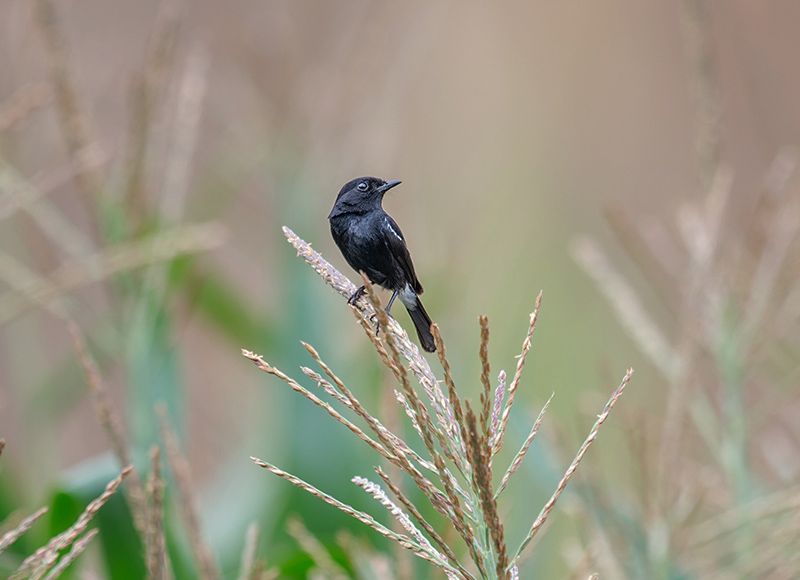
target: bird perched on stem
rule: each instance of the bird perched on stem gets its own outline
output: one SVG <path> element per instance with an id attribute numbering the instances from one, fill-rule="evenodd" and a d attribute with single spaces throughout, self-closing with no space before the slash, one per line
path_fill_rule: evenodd
<path id="1" fill-rule="evenodd" d="M 423 293 L 423 288 L 416 275 L 409 251 L 399 225 L 382 209 L 382 201 L 386 191 L 402 183 L 398 181 L 387 182 L 376 177 L 363 177 L 352 180 L 343 186 L 328 217 L 333 238 L 349 265 L 357 271 L 363 271 L 372 282 L 393 292 L 385 310 L 388 314 L 395 298 L 399 298 L 406 308 L 415 326 L 421 347 L 430 353 L 436 350 L 431 328 L 432 321 L 423 307 L 418 296 Z M 353 304 L 364 295 L 365 287 L 361 285 L 347 302 Z"/>

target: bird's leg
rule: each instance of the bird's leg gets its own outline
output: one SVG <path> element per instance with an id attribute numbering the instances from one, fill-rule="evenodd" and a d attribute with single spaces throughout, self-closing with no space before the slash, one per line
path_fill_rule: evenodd
<path id="1" fill-rule="evenodd" d="M 389 318 L 390 316 L 390 310 L 393 303 L 399 292 L 398 290 L 395 290 L 392 295 L 387 305 L 384 310 Z M 380 328 L 380 323 L 376 321 L 376 336 L 378 336 Z M 371 321 L 374 321 L 376 317 L 376 314 L 373 314 L 370 318 Z"/>
<path id="2" fill-rule="evenodd" d="M 349 305 L 354 306 L 359 299 L 366 293 L 365 285 L 362 285 L 353 293 L 347 301 Z"/>
<path id="3" fill-rule="evenodd" d="M 386 314 L 389 315 L 392 304 L 396 297 L 398 296 L 399 290 L 395 290 L 392 295 L 385 309 Z"/>

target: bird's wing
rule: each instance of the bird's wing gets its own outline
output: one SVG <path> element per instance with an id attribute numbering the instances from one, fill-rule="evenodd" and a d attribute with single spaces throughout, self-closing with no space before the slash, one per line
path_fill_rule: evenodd
<path id="1" fill-rule="evenodd" d="M 410 282 L 415 293 L 419 295 L 423 293 L 423 288 L 416 275 L 411 257 L 401 230 L 394 220 L 386 213 L 385 222 L 384 239 L 391 254 L 398 264 L 403 272 L 406 279 Z"/>

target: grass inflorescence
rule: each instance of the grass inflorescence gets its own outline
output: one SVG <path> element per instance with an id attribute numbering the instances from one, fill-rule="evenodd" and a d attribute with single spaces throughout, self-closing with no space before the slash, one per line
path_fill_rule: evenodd
<path id="1" fill-rule="evenodd" d="M 543 526 L 558 499 L 632 375 L 632 369 L 626 373 L 555 490 L 529 528 L 529 532 L 510 549 L 498 499 L 528 452 L 551 400 L 545 405 L 517 454 L 498 479 L 492 464 L 506 437 L 506 430 L 531 344 L 541 302 L 540 292 L 511 382 L 506 386 L 506 372 L 500 372 L 496 386 L 492 384 L 489 357 L 489 321 L 484 315 L 479 318 L 480 328 L 481 397 L 477 406 L 461 398 L 456 387 L 441 332 L 435 324 L 432 329 L 444 380 L 439 382 L 428 363 L 397 322 L 384 312 L 369 280 L 362 274 L 367 297 L 350 306 L 396 383 L 395 398 L 424 445 L 419 451 L 370 413 L 310 344 L 302 343 L 323 374 L 304 366 L 301 371 L 315 382 L 332 401 L 324 400 L 257 354 L 243 349 L 243 355 L 327 412 L 400 471 L 407 475 L 433 508 L 451 524 L 462 542 L 456 542 L 422 514 L 426 510 L 412 501 L 401 483 L 379 467 L 375 468 L 383 486 L 361 475 L 351 480 L 369 494 L 399 522 L 399 531 L 392 531 L 371 516 L 327 494 L 319 488 L 261 459 L 253 458 L 255 463 L 354 517 L 440 569 L 450 579 L 518 579 L 519 566 L 525 550 Z M 301 257 L 342 297 L 349 298 L 357 287 L 288 228 L 284 228 L 285 235 Z M 344 415 L 353 412 L 368 426 L 364 431 Z M 372 320 L 376 320 L 382 332 L 376 332 Z"/>

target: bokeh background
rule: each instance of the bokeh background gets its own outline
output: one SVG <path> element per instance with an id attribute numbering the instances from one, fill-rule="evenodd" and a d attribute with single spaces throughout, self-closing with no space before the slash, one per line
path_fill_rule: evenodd
<path id="1" fill-rule="evenodd" d="M 628 365 L 637 368 L 630 388 L 585 461 L 585 472 L 526 564 L 525 577 L 557 578 L 603 571 L 606 577 L 657 578 L 764 577 L 723 550 L 695 553 L 691 532 L 721 513 L 745 513 L 754 502 L 798 485 L 797 300 L 792 284 L 797 265 L 795 153 L 800 137 L 800 5 L 795 1 L 571 2 L 152 2 L 9 0 L 0 4 L 0 434 L 7 446 L 0 462 L 0 520 L 44 505 L 90 499 L 119 470 L 93 408 L 65 319 L 80 326 L 124 421 L 136 463 L 147 470 L 147 450 L 160 440 L 153 405 L 166 403 L 192 470 L 204 532 L 226 577 L 235 577 L 246 526 L 256 520 L 263 526 L 259 554 L 288 577 L 304 577 L 312 561 L 284 530 L 285 518 L 294 514 L 339 557 L 335 532 L 342 529 L 390 554 L 374 533 L 251 464 L 250 455 L 263 457 L 359 508 L 381 513 L 348 479 L 370 473 L 376 458 L 339 425 L 240 356 L 245 347 L 291 374 L 308 359 L 298 340 L 308 341 L 373 408 L 385 405 L 389 380 L 346 306 L 297 258 L 280 230 L 286 224 L 351 277 L 330 237 L 326 217 L 342 183 L 362 174 L 404 181 L 384 202 L 403 229 L 423 285 L 425 306 L 442 330 L 463 396 L 479 392 L 478 314 L 490 316 L 493 373 L 513 370 L 536 295 L 543 289 L 542 311 L 511 434 L 521 440 L 551 391 L 556 393 L 542 436 L 506 503 L 509 536 L 524 534 Z M 106 577 L 142 577 L 134 564 L 108 564 L 112 541 L 103 540 L 78 567 Z M 758 526 L 734 542 L 720 532 L 719 541 L 752 558 L 763 539 Z M 61 524 L 55 516 L 18 545 L 20 558 L 40 544 Z M 678 362 L 659 361 L 648 323 L 661 329 Z M 787 552 L 772 556 L 779 577 L 797 577 L 797 560 Z M 187 551 L 179 518 L 173 518 L 174 561 Z M 580 266 L 582 258 L 599 267 L 600 289 Z M 415 564 L 412 577 L 438 577 L 428 566 Z M 617 267 L 629 286 L 613 286 Z M 188 555 L 180 577 L 193 577 Z M 710 256 L 696 248 L 710 238 Z"/>

